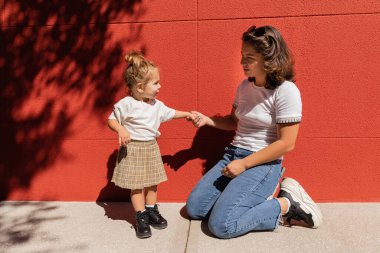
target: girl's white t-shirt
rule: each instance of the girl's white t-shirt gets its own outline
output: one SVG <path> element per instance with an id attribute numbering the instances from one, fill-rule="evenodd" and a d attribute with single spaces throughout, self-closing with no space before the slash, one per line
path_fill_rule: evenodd
<path id="1" fill-rule="evenodd" d="M 272 90 L 257 86 L 252 82 L 245 80 L 238 86 L 235 99 L 233 105 L 235 109 L 235 113 L 238 120 L 236 133 L 231 144 L 235 146 L 255 152 L 266 147 L 278 139 L 277 124 L 286 123 L 300 122 L 302 117 L 302 104 L 300 92 L 296 85 L 292 82 L 286 81 L 276 88 Z"/>
<path id="2" fill-rule="evenodd" d="M 118 121 L 118 123 L 125 127 L 131 135 L 131 139 L 134 140 L 147 141 L 152 140 L 160 136 L 161 134 L 158 130 L 161 123 L 172 119 L 175 114 L 175 110 L 166 106 L 164 103 L 156 99 L 149 103 L 142 101 L 137 100 L 130 96 L 127 96 L 116 103 L 113 110 L 108 119 L 114 119 Z"/>

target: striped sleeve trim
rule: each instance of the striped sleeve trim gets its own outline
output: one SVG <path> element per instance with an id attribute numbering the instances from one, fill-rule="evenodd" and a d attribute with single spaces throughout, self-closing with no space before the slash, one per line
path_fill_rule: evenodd
<path id="1" fill-rule="evenodd" d="M 287 123 L 296 123 L 301 122 L 301 118 L 303 117 L 294 117 L 290 118 L 278 119 L 277 118 L 276 123 L 280 124 Z"/>

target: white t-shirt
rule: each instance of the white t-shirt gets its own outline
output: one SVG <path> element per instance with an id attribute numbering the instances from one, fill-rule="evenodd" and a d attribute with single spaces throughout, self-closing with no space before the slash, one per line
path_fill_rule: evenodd
<path id="1" fill-rule="evenodd" d="M 108 119 L 114 119 L 118 121 L 118 123 L 125 127 L 131 135 L 131 139 L 134 140 L 147 141 L 152 140 L 160 136 L 161 133 L 158 130 L 161 123 L 172 119 L 175 114 L 175 110 L 166 106 L 164 103 L 156 99 L 149 103 L 143 101 L 139 101 L 130 96 L 127 96 L 116 103 L 112 112 Z"/>
<path id="2" fill-rule="evenodd" d="M 285 123 L 300 122 L 302 117 L 302 104 L 300 92 L 294 83 L 289 81 L 284 82 L 274 90 L 268 89 L 254 85 L 254 83 L 245 80 L 238 86 L 235 99 L 233 105 L 238 122 L 235 136 L 231 144 L 254 152 L 264 148 L 278 139 L 277 128 L 276 124 Z"/>

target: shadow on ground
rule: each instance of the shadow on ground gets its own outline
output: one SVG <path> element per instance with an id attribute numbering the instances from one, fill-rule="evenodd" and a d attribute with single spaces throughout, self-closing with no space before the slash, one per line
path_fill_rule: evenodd
<path id="1" fill-rule="evenodd" d="M 55 202 L 0 202 L 0 243 L 1 247 L 0 252 L 6 252 L 9 250 L 29 249 L 34 243 L 43 240 L 45 245 L 43 252 L 51 252 L 54 250 L 49 250 L 49 244 L 51 249 L 56 248 L 55 243 L 62 239 L 45 231 L 43 227 L 52 222 L 65 219 L 67 217 L 54 214 L 58 206 L 53 203 Z M 73 243 L 69 250 L 74 250 L 83 249 L 87 247 L 86 245 Z"/>
<path id="2" fill-rule="evenodd" d="M 134 215 L 135 215 L 134 211 L 132 207 L 129 203 L 124 202 L 103 202 L 97 201 L 96 204 L 103 208 L 105 212 L 105 216 L 113 220 L 123 220 L 127 221 L 131 225 L 135 224 L 135 219 Z"/>

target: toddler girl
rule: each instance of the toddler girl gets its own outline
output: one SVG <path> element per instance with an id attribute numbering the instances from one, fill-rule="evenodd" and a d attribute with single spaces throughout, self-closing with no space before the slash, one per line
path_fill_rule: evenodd
<path id="1" fill-rule="evenodd" d="M 112 112 L 108 119 L 108 126 L 118 134 L 120 148 L 115 169 L 113 175 L 112 180 L 117 186 L 131 190 L 131 201 L 135 212 L 136 224 L 136 234 L 138 238 L 146 238 L 151 236 L 151 230 L 149 225 L 159 229 L 167 228 L 167 222 L 160 214 L 157 207 L 157 185 L 162 182 L 167 180 L 160 152 L 156 140 L 160 135 L 158 129 L 161 123 L 172 119 L 182 118 L 193 119 L 192 113 L 187 112 L 177 111 L 168 107 L 162 102 L 156 99 L 156 97 L 161 87 L 160 80 L 159 71 L 156 65 L 147 59 L 140 53 L 135 50 L 126 55 L 125 59 L 128 65 L 124 75 L 125 82 L 129 90 L 129 96 L 127 96 L 116 103 Z"/>

